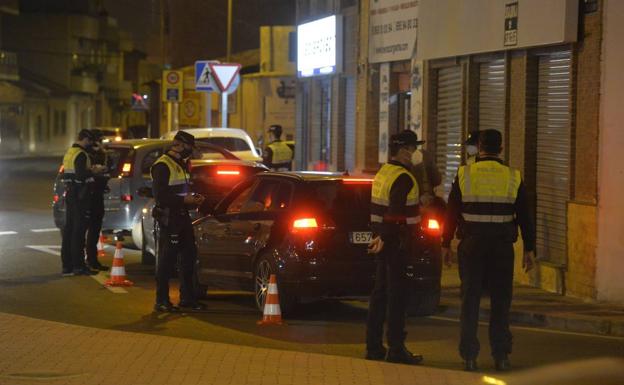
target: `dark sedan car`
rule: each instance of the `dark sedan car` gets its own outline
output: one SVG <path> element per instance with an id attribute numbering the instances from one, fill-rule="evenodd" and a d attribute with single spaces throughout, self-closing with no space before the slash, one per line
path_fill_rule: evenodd
<path id="1" fill-rule="evenodd" d="M 228 287 L 254 291 L 258 309 L 263 309 L 270 275 L 276 273 L 282 310 L 286 314 L 299 300 L 327 297 L 359 297 L 368 295 L 372 288 L 375 269 L 374 257 L 366 251 L 372 235 L 369 226 L 369 209 L 372 179 L 347 177 L 339 174 L 298 172 L 288 173 L 267 172 L 258 174 L 239 185 L 218 204 L 211 214 L 194 222 L 195 235 L 198 249 L 198 280 L 200 285 L 219 283 Z M 427 224 L 414 235 L 418 249 L 411 261 L 412 313 L 432 314 L 439 303 L 441 267 L 439 244 L 440 224 L 435 218 L 425 218 L 423 224 Z"/>

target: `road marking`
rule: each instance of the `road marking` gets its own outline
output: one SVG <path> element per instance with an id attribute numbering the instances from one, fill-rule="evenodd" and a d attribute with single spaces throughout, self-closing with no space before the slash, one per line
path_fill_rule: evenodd
<path id="1" fill-rule="evenodd" d="M 106 277 L 105 272 L 98 272 L 98 274 L 90 276 L 90 277 L 110 291 L 117 294 L 121 294 L 128 293 L 127 290 L 120 287 L 110 287 L 105 285 Z M 55 245 L 27 245 L 25 247 L 39 251 L 57 256 L 60 256 L 60 250 L 61 246 Z"/>
<path id="2" fill-rule="evenodd" d="M 586 333 L 566 331 L 551 329 L 534 327 L 522 326 L 511 325 L 511 328 L 521 330 L 544 333 L 551 334 L 556 334 L 577 336 L 594 338 L 598 338 L 615 340 L 620 341 L 624 340 L 624 337 Z M 439 316 L 429 316 L 430 319 L 448 321 L 458 323 L 461 321 L 455 318 L 451 318 Z M 480 325 L 485 326 L 489 325 L 488 322 L 480 321 L 479 322 Z"/>
<path id="3" fill-rule="evenodd" d="M 32 229 L 29 231 L 36 233 L 51 232 L 55 232 L 60 230 L 57 228 L 43 228 L 41 229 Z"/>
<path id="4" fill-rule="evenodd" d="M 18 233 L 14 231 L 0 231 L 0 235 L 13 235 Z"/>

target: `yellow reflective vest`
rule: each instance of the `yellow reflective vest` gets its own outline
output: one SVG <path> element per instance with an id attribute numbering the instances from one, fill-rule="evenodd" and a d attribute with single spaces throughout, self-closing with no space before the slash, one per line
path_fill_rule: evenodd
<path id="1" fill-rule="evenodd" d="M 293 153 L 290 147 L 285 143 L 281 141 L 274 141 L 267 146 L 272 151 L 272 155 L 271 164 L 274 165 L 280 165 L 292 162 Z"/>
<path id="2" fill-rule="evenodd" d="M 86 181 L 79 180 L 76 176 L 75 162 L 77 158 L 80 154 L 84 154 L 86 159 L 86 167 L 89 168 L 91 167 L 91 161 L 89 156 L 87 152 L 80 146 L 74 145 L 68 149 L 64 156 L 63 161 L 63 181 L 67 183 L 82 183 Z"/>
<path id="3" fill-rule="evenodd" d="M 404 167 L 388 163 L 383 165 L 376 175 L 373 181 L 371 199 L 371 222 L 376 223 L 405 223 L 409 225 L 414 225 L 420 222 L 418 201 L 419 197 L 419 187 L 417 182 L 413 175 Z M 390 193 L 393 185 L 402 174 L 407 174 L 413 182 L 413 186 L 410 190 L 407 196 L 404 214 L 399 217 L 394 216 L 390 217 L 388 214 L 390 203 Z"/>
<path id="4" fill-rule="evenodd" d="M 169 171 L 169 182 L 168 184 L 175 194 L 182 196 L 186 195 L 190 191 L 189 184 L 190 177 L 186 169 L 184 168 L 177 162 L 167 154 L 163 154 L 156 160 L 152 166 L 153 167 L 158 164 L 162 163 L 166 165 Z"/>
<path id="5" fill-rule="evenodd" d="M 459 186 L 462 196 L 462 217 L 468 223 L 508 223 L 514 221 L 515 205 L 521 181 L 521 176 L 519 171 L 504 165 L 494 160 L 487 160 L 460 167 L 458 171 L 458 178 Z"/>

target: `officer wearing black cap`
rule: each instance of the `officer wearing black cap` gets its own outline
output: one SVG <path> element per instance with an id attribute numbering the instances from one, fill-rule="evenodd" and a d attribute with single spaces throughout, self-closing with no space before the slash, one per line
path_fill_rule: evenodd
<path id="1" fill-rule="evenodd" d="M 382 166 L 376 175 L 372 186 L 371 209 L 371 225 L 374 237 L 369 246 L 369 252 L 376 254 L 377 265 L 374 288 L 370 298 L 367 322 L 367 345 L 366 360 L 382 360 L 413 365 L 422 362 L 423 356 L 414 355 L 406 349 L 404 342 L 406 337 L 405 326 L 405 317 L 407 302 L 406 296 L 408 280 L 406 273 L 409 258 L 413 251 L 411 247 L 414 228 L 420 221 L 419 214 L 419 185 L 410 171 L 412 156 L 422 141 L 418 141 L 417 135 L 413 131 L 406 130 L 391 137 L 390 146 L 391 160 Z M 384 322 L 388 324 L 386 334 L 388 345 L 388 350 L 382 344 Z"/>
<path id="2" fill-rule="evenodd" d="M 94 175 L 94 183 L 91 184 L 92 191 L 90 217 L 87 233 L 86 245 L 87 263 L 90 268 L 96 270 L 104 271 L 109 268 L 101 264 L 97 258 L 98 251 L 97 246 L 104 216 L 105 209 L 104 206 L 104 194 L 108 188 L 107 184 L 110 177 L 109 170 L 107 164 L 107 155 L 102 142 L 103 135 L 101 131 L 97 129 L 91 129 L 94 137 L 93 144 L 89 151 L 89 155 L 92 165 L 98 165 L 102 167 L 103 171 L 102 173 Z"/>
<path id="3" fill-rule="evenodd" d="M 77 141 L 67 151 L 63 160 L 63 181 L 65 185 L 66 219 L 63 234 L 61 254 L 63 276 L 82 275 L 93 275 L 98 273 L 86 267 L 84 259 L 85 237 L 90 218 L 92 191 L 92 185 L 94 181 L 94 175 L 102 172 L 101 167 L 92 165 L 88 152 L 95 138 L 90 130 L 84 129 L 79 132 Z"/>
<path id="4" fill-rule="evenodd" d="M 157 265 L 156 279 L 157 283 L 155 311 L 167 312 L 178 309 L 170 302 L 169 293 L 169 279 L 179 253 L 181 259 L 180 307 L 196 310 L 202 310 L 206 307 L 197 301 L 193 287 L 193 275 L 196 258 L 196 252 L 194 235 L 188 208 L 201 205 L 204 199 L 201 195 L 191 193 L 187 164 L 193 154 L 195 142 L 194 136 L 184 131 L 179 131 L 174 137 L 172 147 L 156 161 L 151 168 L 153 183 L 152 187 L 156 205 L 153 214 L 159 225 Z"/>
<path id="5" fill-rule="evenodd" d="M 459 349 L 466 371 L 477 370 L 477 358 L 480 347 L 477 337 L 480 301 L 484 276 L 488 277 L 490 288 L 491 309 L 489 331 L 491 350 L 497 370 L 509 370 L 511 366 L 508 356 L 511 352 L 512 337 L 509 327 L 509 312 L 511 303 L 514 260 L 513 244 L 518 236 L 518 225 L 521 229 L 524 246 L 523 267 L 528 272 L 533 265 L 535 242 L 535 228 L 530 214 L 525 190 L 519 171 L 504 165 L 499 157 L 502 147 L 502 137 L 500 131 L 489 129 L 480 132 L 478 144 L 479 152 L 475 163 L 460 167 L 450 193 L 443 236 L 442 253 L 446 264 L 450 266 L 451 253 L 449 247 L 457 225 L 461 228 L 463 238 L 458 249 L 460 274 L 462 278 L 461 333 Z"/>
<path id="6" fill-rule="evenodd" d="M 479 131 L 475 130 L 470 132 L 465 142 L 464 143 L 466 155 L 466 164 L 469 165 L 475 162 L 476 158 L 478 154 L 478 149 Z"/>
<path id="7" fill-rule="evenodd" d="M 293 152 L 289 146 L 281 140 L 282 128 L 280 125 L 272 125 L 268 130 L 271 140 L 263 155 L 263 161 L 266 166 L 276 171 L 291 170 L 293 156 Z"/>

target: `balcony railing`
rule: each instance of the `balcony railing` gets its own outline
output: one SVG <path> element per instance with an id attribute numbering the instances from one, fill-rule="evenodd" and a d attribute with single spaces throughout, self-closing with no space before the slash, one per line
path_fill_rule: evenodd
<path id="1" fill-rule="evenodd" d="M 16 53 L 2 50 L 0 50 L 0 79 L 5 80 L 19 80 L 18 69 L 18 62 Z"/>

